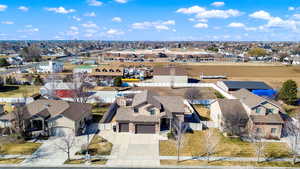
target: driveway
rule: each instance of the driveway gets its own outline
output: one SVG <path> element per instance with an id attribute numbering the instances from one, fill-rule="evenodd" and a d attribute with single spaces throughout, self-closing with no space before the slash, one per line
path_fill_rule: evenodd
<path id="1" fill-rule="evenodd" d="M 151 166 L 151 167 L 160 165 L 159 154 L 159 135 L 155 134 L 141 134 L 119 133 L 114 133 L 110 132 L 104 133 L 102 132 L 99 134 L 113 143 L 113 147 L 112 151 L 111 156 L 107 163 L 108 166 Z"/>

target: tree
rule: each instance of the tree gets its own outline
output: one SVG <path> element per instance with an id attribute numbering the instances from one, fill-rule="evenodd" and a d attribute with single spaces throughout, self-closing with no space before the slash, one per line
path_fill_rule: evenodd
<path id="1" fill-rule="evenodd" d="M 266 49 L 260 48 L 255 47 L 257 48 L 252 48 L 248 51 L 248 55 L 253 57 L 257 57 L 266 56 L 267 54 L 268 53 L 264 50 Z"/>
<path id="2" fill-rule="evenodd" d="M 216 148 L 219 143 L 220 139 L 218 136 L 213 133 L 213 130 L 208 129 L 208 130 L 205 134 L 204 144 L 205 148 L 205 151 L 207 159 L 207 163 L 211 162 L 210 161 L 210 156 L 214 154 L 216 152 Z"/>
<path id="3" fill-rule="evenodd" d="M 24 122 L 25 118 L 25 114 L 23 110 L 22 109 L 21 104 L 17 104 L 15 108 L 12 112 L 11 114 L 12 118 L 11 116 L 12 121 L 12 125 L 11 127 L 14 132 L 18 134 L 17 135 L 23 138 L 24 136 L 25 138 L 25 125 L 24 127 L 25 123 Z"/>
<path id="4" fill-rule="evenodd" d="M 60 142 L 55 144 L 57 148 L 61 150 L 67 154 L 67 159 L 69 162 L 70 158 L 71 149 L 75 144 L 75 138 L 74 134 L 69 134 L 67 135 L 63 137 L 62 137 Z"/>
<path id="5" fill-rule="evenodd" d="M 77 73 L 79 74 L 74 74 L 73 77 L 72 82 L 69 87 L 73 92 L 72 91 L 72 96 L 71 96 L 74 102 L 81 103 L 87 103 L 87 102 L 90 98 L 89 91 L 93 86 L 87 82 L 88 78 L 87 74 L 83 73 Z"/>
<path id="6" fill-rule="evenodd" d="M 287 142 L 290 147 L 291 151 L 291 153 L 293 156 L 293 166 L 296 162 L 296 161 L 298 153 L 298 143 L 300 140 L 300 125 L 299 121 L 300 119 L 298 114 L 297 121 L 293 123 L 293 121 L 294 120 L 290 119 L 286 122 L 285 127 L 287 134 Z"/>
<path id="7" fill-rule="evenodd" d="M 185 133 L 187 129 L 187 125 L 181 120 L 176 117 L 174 117 L 172 125 L 173 127 L 173 134 L 176 141 L 177 157 L 177 162 L 181 161 L 180 160 L 180 150 L 183 145 L 184 139 L 184 133 Z"/>
<path id="8" fill-rule="evenodd" d="M 41 60 L 41 52 L 39 48 L 33 45 L 26 47 L 24 47 L 20 52 L 20 56 L 23 57 L 24 60 L 28 62 L 29 61 L 33 61 L 37 62 Z"/>
<path id="9" fill-rule="evenodd" d="M 291 80 L 288 80 L 283 83 L 282 87 L 279 92 L 278 98 L 285 102 L 286 104 L 293 105 L 297 102 L 298 98 L 297 97 L 297 84 L 295 81 Z"/>
<path id="10" fill-rule="evenodd" d="M 5 67 L 10 65 L 5 58 L 0 58 L 0 67 Z"/>
<path id="11" fill-rule="evenodd" d="M 197 99 L 201 96 L 199 90 L 196 88 L 190 88 L 186 90 L 184 94 L 185 98 L 186 99 L 191 102 L 192 102 L 196 99 Z"/>
<path id="12" fill-rule="evenodd" d="M 122 81 L 122 77 L 119 76 L 119 77 L 114 78 L 114 83 L 113 81 L 114 86 L 119 87 L 121 87 L 123 82 Z"/>
<path id="13" fill-rule="evenodd" d="M 44 84 L 43 79 L 39 76 L 41 75 L 37 75 L 34 79 L 33 84 L 37 86 L 40 86 Z"/>
<path id="14" fill-rule="evenodd" d="M 223 129 L 225 132 L 231 135 L 238 136 L 242 136 L 247 134 L 245 127 L 247 122 L 247 118 L 249 117 L 244 117 L 240 114 L 242 113 L 231 113 L 226 115 L 226 118 L 224 118 Z"/>
<path id="15" fill-rule="evenodd" d="M 265 143 L 264 143 L 260 134 L 258 133 L 251 133 L 250 136 L 250 138 L 253 144 L 255 149 L 255 153 L 257 158 L 257 163 L 261 162 L 260 161 L 260 159 L 264 154 L 263 152 L 265 147 Z"/>

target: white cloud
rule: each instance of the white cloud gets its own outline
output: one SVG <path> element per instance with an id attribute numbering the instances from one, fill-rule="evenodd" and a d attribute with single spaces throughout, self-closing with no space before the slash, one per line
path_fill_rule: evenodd
<path id="1" fill-rule="evenodd" d="M 196 16 L 198 18 L 202 18 L 206 19 L 211 18 L 221 18 L 226 19 L 230 17 L 234 17 L 242 15 L 241 14 L 241 12 L 237 10 L 233 9 L 228 9 L 230 10 L 207 10 L 203 12 L 198 13 Z"/>
<path id="2" fill-rule="evenodd" d="M 216 7 L 220 7 L 225 5 L 225 3 L 220 1 L 215 1 L 217 2 L 213 2 L 211 5 Z"/>
<path id="3" fill-rule="evenodd" d="M 85 13 L 84 16 L 92 17 L 96 17 L 96 13 L 94 12 L 87 12 L 89 13 Z"/>
<path id="4" fill-rule="evenodd" d="M 110 29 L 105 33 L 108 35 L 113 35 L 111 36 L 119 35 L 123 35 L 124 33 L 125 32 L 115 29 Z"/>
<path id="5" fill-rule="evenodd" d="M 155 29 L 160 31 L 161 30 L 169 30 L 171 25 L 175 25 L 175 21 L 173 20 L 168 20 L 166 21 L 159 21 L 151 22 L 147 21 L 141 22 L 137 22 L 132 24 L 132 28 L 135 29 Z"/>
<path id="6" fill-rule="evenodd" d="M 246 26 L 242 23 L 237 22 L 233 22 L 229 24 L 228 27 L 237 28 L 242 28 Z"/>
<path id="7" fill-rule="evenodd" d="M 127 3 L 129 1 L 127 0 L 115 0 L 115 2 L 120 3 Z"/>
<path id="8" fill-rule="evenodd" d="M 7 9 L 7 5 L 0 4 L 0 12 L 3 11 L 5 11 Z"/>
<path id="9" fill-rule="evenodd" d="M 26 12 L 30 9 L 28 7 L 24 6 L 20 6 L 18 9 L 24 12 Z"/>
<path id="10" fill-rule="evenodd" d="M 187 8 L 181 8 L 176 11 L 177 13 L 190 14 L 194 14 L 202 12 L 206 11 L 205 10 L 205 8 L 195 5 L 196 6 L 194 6 Z"/>
<path id="11" fill-rule="evenodd" d="M 208 24 L 204 23 L 198 23 L 193 26 L 196 28 L 208 28 Z"/>
<path id="12" fill-rule="evenodd" d="M 75 26 L 72 26 L 68 28 L 71 30 L 76 31 L 80 30 L 79 29 L 79 28 Z"/>
<path id="13" fill-rule="evenodd" d="M 98 32 L 98 30 L 94 29 L 87 29 L 84 31 L 90 34 L 93 34 Z"/>
<path id="14" fill-rule="evenodd" d="M 39 32 L 39 28 L 35 28 L 31 26 L 33 25 L 26 25 L 26 27 L 25 25 L 26 29 L 18 30 L 17 32 L 29 33 L 30 34 L 35 32 Z"/>
<path id="15" fill-rule="evenodd" d="M 56 13 L 65 14 L 72 13 L 76 11 L 75 9 L 65 9 L 64 7 L 60 6 L 61 7 L 53 8 L 44 8 L 48 11 L 55 12 Z"/>
<path id="16" fill-rule="evenodd" d="M 116 22 L 122 22 L 122 18 L 120 17 L 115 17 L 111 19 L 113 20 L 111 21 Z"/>
<path id="17" fill-rule="evenodd" d="M 96 24 L 92 22 L 89 22 L 81 24 L 84 28 L 98 28 L 97 24 Z"/>
<path id="18" fill-rule="evenodd" d="M 10 25 L 15 23 L 12 21 L 2 21 L 1 24 L 3 24 Z"/>
<path id="19" fill-rule="evenodd" d="M 71 18 L 77 21 L 81 21 L 81 18 L 77 17 L 78 16 L 74 16 Z"/>
<path id="20" fill-rule="evenodd" d="M 296 8 L 291 6 L 289 7 L 288 8 L 289 11 L 294 11 L 295 9 Z"/>
<path id="21" fill-rule="evenodd" d="M 103 3 L 101 1 L 93 0 L 88 0 L 87 2 L 89 6 L 101 6 Z"/>
<path id="22" fill-rule="evenodd" d="M 268 20 L 272 19 L 272 17 L 268 12 L 261 10 L 259 11 L 257 11 L 249 15 L 249 17 L 255 18 L 258 19 Z"/>

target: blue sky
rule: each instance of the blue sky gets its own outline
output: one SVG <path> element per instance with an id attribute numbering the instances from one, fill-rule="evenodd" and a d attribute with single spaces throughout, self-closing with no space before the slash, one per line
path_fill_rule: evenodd
<path id="1" fill-rule="evenodd" d="M 252 40 L 261 41 L 300 41 L 300 0 L 294 0 L 211 0 L 0 0 L 0 39 L 5 40 L 56 40 L 64 39 L 103 40 L 159 40 L 163 41 L 182 40 L 207 40 L 242 41 Z"/>

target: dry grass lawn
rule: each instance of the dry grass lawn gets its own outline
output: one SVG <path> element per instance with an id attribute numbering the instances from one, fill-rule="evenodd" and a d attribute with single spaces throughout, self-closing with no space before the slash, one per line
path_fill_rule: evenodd
<path id="1" fill-rule="evenodd" d="M 110 155 L 112 148 L 113 144 L 109 142 L 103 138 L 98 135 L 95 135 L 88 146 L 89 154 L 94 156 L 95 155 Z M 85 155 L 85 151 L 80 151 L 75 154 L 79 155 Z"/>
<path id="2" fill-rule="evenodd" d="M 24 143 L 6 143 L 2 145 L 1 144 L 1 149 L 0 154 L 7 155 L 12 155 L 10 154 L 17 155 L 30 155 L 36 151 L 41 145 L 41 143 L 38 143 L 26 142 Z"/>
<path id="3" fill-rule="evenodd" d="M 0 159 L 0 164 L 17 164 L 21 163 L 24 159 L 18 158 L 10 158 L 8 159 Z"/>
<path id="4" fill-rule="evenodd" d="M 93 159 L 92 161 L 91 159 L 91 164 L 98 165 L 105 165 L 107 161 L 106 159 Z"/>
<path id="5" fill-rule="evenodd" d="M 220 141 L 213 156 L 236 157 L 255 157 L 255 148 L 251 143 L 242 141 L 238 138 L 229 138 L 222 135 L 216 130 L 214 130 L 215 136 L 219 137 Z M 193 133 L 189 133 L 185 134 L 184 140 L 184 144 L 180 151 L 180 155 L 185 156 L 201 156 L 205 155 L 205 150 L 204 146 L 205 142 L 204 137 L 205 139 L 205 134 L 208 130 L 203 131 L 196 131 Z M 287 145 L 284 143 L 266 143 L 266 147 L 264 152 L 267 157 L 287 157 L 289 154 Z M 165 156 L 177 156 L 176 149 L 176 145 L 174 140 L 168 140 L 166 141 L 160 141 L 160 155 Z"/>
<path id="6" fill-rule="evenodd" d="M 212 161 L 208 163 L 207 162 L 207 161 L 196 160 L 192 160 L 180 161 L 178 164 L 176 160 L 161 160 L 160 163 L 162 165 L 169 165 L 196 166 L 237 166 L 247 166 L 266 167 L 300 167 L 300 163 L 298 163 L 294 165 L 293 166 L 291 162 L 262 162 L 258 163 L 254 162 L 248 162 L 230 161 Z"/>
<path id="7" fill-rule="evenodd" d="M 66 164 L 84 164 L 85 163 L 85 159 L 75 159 L 73 160 L 72 158 L 71 160 L 67 160 L 63 163 Z"/>

